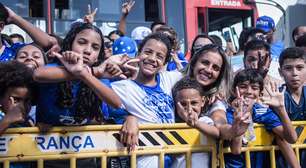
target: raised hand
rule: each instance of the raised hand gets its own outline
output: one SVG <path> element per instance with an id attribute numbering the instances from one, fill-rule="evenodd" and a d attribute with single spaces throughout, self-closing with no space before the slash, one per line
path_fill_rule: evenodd
<path id="1" fill-rule="evenodd" d="M 91 25 L 94 21 L 95 16 L 97 12 L 98 8 L 95 8 L 94 12 L 93 10 L 92 12 L 91 6 L 92 5 L 88 4 L 88 11 L 87 15 L 85 15 L 83 19 L 85 23 L 90 23 Z"/>
<path id="2" fill-rule="evenodd" d="M 74 76 L 79 77 L 81 76 L 84 71 L 88 72 L 88 70 L 84 64 L 83 63 L 83 57 L 82 55 L 72 51 L 66 51 L 61 54 L 57 53 L 53 53 L 61 62 L 63 64 L 67 71 L 74 75 Z"/>
<path id="3" fill-rule="evenodd" d="M 199 114 L 198 114 L 194 111 L 192 107 L 191 102 L 190 100 L 187 100 L 185 108 L 180 101 L 179 103 L 178 101 L 177 106 L 177 111 L 178 115 L 182 118 L 180 119 L 184 120 L 189 126 L 194 127 L 195 127 L 198 121 Z"/>
<path id="4" fill-rule="evenodd" d="M 137 67 L 132 64 L 139 62 L 139 59 L 130 59 L 128 56 L 124 55 L 117 55 L 109 57 L 107 60 L 106 60 L 100 65 L 99 66 L 94 68 L 96 73 L 94 74 L 97 76 L 104 78 L 111 78 L 118 77 L 124 79 L 128 78 L 132 74 L 137 73 L 138 69 Z"/>
<path id="5" fill-rule="evenodd" d="M 27 110 L 30 110 L 22 103 L 16 102 L 14 98 L 12 97 L 10 97 L 9 105 L 6 115 L 5 113 L 5 118 L 11 123 L 15 123 L 24 122 L 26 117 Z"/>
<path id="6" fill-rule="evenodd" d="M 134 6 L 135 2 L 134 0 L 130 0 L 122 4 L 122 14 L 126 16 L 127 15 L 128 15 L 133 6 Z"/>
<path id="7" fill-rule="evenodd" d="M 233 102 L 232 100 L 231 106 L 235 109 L 234 116 L 234 121 L 232 125 L 232 132 L 238 136 L 242 135 L 246 132 L 251 121 L 251 112 L 254 102 L 253 102 L 249 100 L 245 100 L 240 94 L 238 87 L 236 87 L 236 93 L 237 97 Z"/>
<path id="8" fill-rule="evenodd" d="M 14 23 L 15 17 L 18 16 L 15 12 L 6 6 L 5 5 L 6 10 L 7 10 L 9 15 L 8 16 L 7 20 L 6 20 L 8 24 Z"/>
<path id="9" fill-rule="evenodd" d="M 284 93 L 286 89 L 286 87 L 284 87 L 282 91 L 279 91 L 277 84 L 274 82 L 270 82 L 269 85 L 265 86 L 266 91 L 267 91 L 269 96 L 261 98 L 263 104 L 266 104 L 272 107 L 277 108 L 281 108 L 285 106 L 284 99 Z"/>

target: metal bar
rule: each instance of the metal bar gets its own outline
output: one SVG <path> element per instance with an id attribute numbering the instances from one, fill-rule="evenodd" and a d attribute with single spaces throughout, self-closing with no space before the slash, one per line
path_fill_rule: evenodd
<path id="1" fill-rule="evenodd" d="M 186 168 L 192 168 L 192 155 L 190 151 L 186 152 Z"/>
<path id="2" fill-rule="evenodd" d="M 212 168 L 216 168 L 217 166 L 217 146 L 214 146 L 216 147 L 212 150 L 211 155 L 212 161 L 211 162 L 211 166 Z"/>
<path id="3" fill-rule="evenodd" d="M 38 159 L 37 162 L 37 167 L 40 168 L 44 168 L 44 160 L 42 159 Z"/>
<path id="4" fill-rule="evenodd" d="M 107 156 L 102 156 L 101 159 L 101 168 L 107 168 Z"/>
<path id="5" fill-rule="evenodd" d="M 136 168 L 137 166 L 137 159 L 136 161 L 137 157 L 136 159 L 136 154 L 133 152 L 132 151 L 131 158 L 131 168 Z"/>
<path id="6" fill-rule="evenodd" d="M 164 152 L 161 152 L 159 155 L 159 168 L 164 168 L 164 164 L 165 166 L 164 161 Z"/>
<path id="7" fill-rule="evenodd" d="M 251 163 L 250 156 L 250 152 L 248 149 L 245 153 L 246 166 L 247 168 L 251 168 Z"/>
<path id="8" fill-rule="evenodd" d="M 74 157 L 70 158 L 70 168 L 76 168 L 76 159 L 77 158 Z"/>
<path id="9" fill-rule="evenodd" d="M 4 168 L 10 168 L 10 161 L 6 160 L 5 162 L 4 160 Z"/>
<path id="10" fill-rule="evenodd" d="M 275 150 L 273 146 L 272 149 L 270 151 L 270 160 L 271 168 L 276 168 L 275 157 Z"/>

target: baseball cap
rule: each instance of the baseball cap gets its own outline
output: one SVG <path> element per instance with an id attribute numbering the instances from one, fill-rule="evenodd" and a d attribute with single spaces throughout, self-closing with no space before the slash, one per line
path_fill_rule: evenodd
<path id="1" fill-rule="evenodd" d="M 256 24 L 256 28 L 258 28 L 266 32 L 266 33 L 275 28 L 275 23 L 273 19 L 271 17 L 267 16 L 262 16 L 258 18 L 257 17 Z"/>
<path id="2" fill-rule="evenodd" d="M 136 55 L 137 51 L 137 47 L 136 42 L 132 39 L 128 37 L 124 36 L 119 38 L 114 41 L 112 51 L 113 51 L 113 55 L 122 54 L 126 54 L 130 57 L 134 58 Z"/>
<path id="3" fill-rule="evenodd" d="M 146 36 L 147 36 L 153 32 L 148 28 L 143 26 L 138 26 L 140 27 L 137 27 L 134 29 L 133 30 L 131 33 L 132 40 L 133 39 L 134 39 L 138 45 Z"/>

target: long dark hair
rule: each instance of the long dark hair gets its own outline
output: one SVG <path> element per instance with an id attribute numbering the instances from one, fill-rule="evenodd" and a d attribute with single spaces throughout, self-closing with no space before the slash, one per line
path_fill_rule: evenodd
<path id="1" fill-rule="evenodd" d="M 73 108 L 73 104 L 76 105 L 74 117 L 76 122 L 80 123 L 82 121 L 87 118 L 101 122 L 104 120 L 102 113 L 101 106 L 102 101 L 96 96 L 92 89 L 82 82 L 80 83 L 75 102 L 73 99 L 73 91 L 72 93 L 73 81 L 67 81 L 59 84 L 59 95 L 57 99 L 57 103 L 60 107 L 65 108 Z M 98 56 L 98 60 L 93 66 L 97 65 L 103 62 L 104 58 L 104 44 L 103 35 L 99 28 L 91 24 L 85 23 L 79 25 L 72 28 L 68 33 L 63 41 L 62 52 L 72 50 L 72 45 L 74 40 L 78 33 L 86 29 L 92 30 L 96 32 L 100 35 L 101 42 L 101 46 L 100 51 Z"/>

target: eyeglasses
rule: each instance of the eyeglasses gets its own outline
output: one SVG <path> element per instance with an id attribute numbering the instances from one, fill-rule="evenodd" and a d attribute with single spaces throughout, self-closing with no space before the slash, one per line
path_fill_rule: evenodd
<path id="1" fill-rule="evenodd" d="M 107 49 L 112 48 L 113 43 L 111 42 L 105 42 L 104 44 L 104 48 Z"/>

